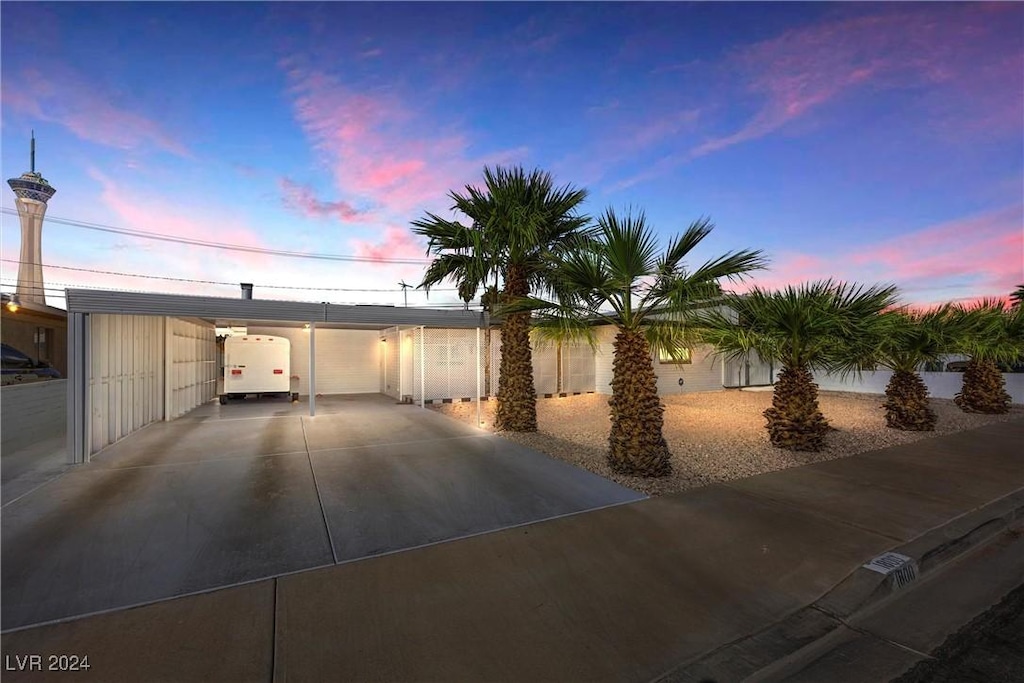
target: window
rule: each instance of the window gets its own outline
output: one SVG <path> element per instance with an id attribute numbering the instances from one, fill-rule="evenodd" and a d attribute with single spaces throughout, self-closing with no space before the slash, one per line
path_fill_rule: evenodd
<path id="1" fill-rule="evenodd" d="M 37 360 L 43 360 L 47 361 L 51 360 L 51 349 L 53 336 L 54 332 L 52 328 L 37 327 L 34 335 L 35 355 Z"/>
<path id="2" fill-rule="evenodd" d="M 659 362 L 663 364 L 688 364 L 692 363 L 692 350 L 689 348 L 683 349 L 681 354 L 677 358 L 673 358 L 669 351 L 663 348 L 659 350 Z"/>

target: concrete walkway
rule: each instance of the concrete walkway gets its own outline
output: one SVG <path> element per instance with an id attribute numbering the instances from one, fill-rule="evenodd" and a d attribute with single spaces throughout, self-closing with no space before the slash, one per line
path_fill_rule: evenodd
<path id="1" fill-rule="evenodd" d="M 1024 421 L 1016 420 L 880 451 L 445 543 L 72 621 L 6 633 L 1 640 L 5 658 L 37 652 L 89 655 L 90 671 L 76 674 L 76 680 L 129 681 L 141 680 L 296 681 L 338 680 L 651 681 L 789 618 L 856 574 L 861 564 L 892 547 L 910 548 L 923 559 L 941 551 L 943 534 L 962 520 L 974 526 L 989 507 L 1022 510 Z M 60 675 L 6 673 L 5 680 L 46 680 Z"/>

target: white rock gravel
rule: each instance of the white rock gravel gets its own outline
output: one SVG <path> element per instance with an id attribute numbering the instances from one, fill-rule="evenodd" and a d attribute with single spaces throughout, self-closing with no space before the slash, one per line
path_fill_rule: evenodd
<path id="1" fill-rule="evenodd" d="M 501 432 L 501 436 L 593 472 L 638 491 L 654 496 L 811 463 L 824 461 L 973 428 L 994 422 L 1024 418 L 1024 407 L 1014 406 L 1009 414 L 996 416 L 963 413 L 950 399 L 931 399 L 931 405 L 939 417 L 935 432 L 904 432 L 886 427 L 882 395 L 835 392 L 820 392 L 820 408 L 835 430 L 828 435 L 826 449 L 817 453 L 792 452 L 770 446 L 762 412 L 771 405 L 772 393 L 730 390 L 665 396 L 664 433 L 673 454 L 673 475 L 657 479 L 624 476 L 612 472 L 606 462 L 607 440 L 610 425 L 607 395 L 592 394 L 537 400 L 538 433 Z M 439 412 L 472 424 L 476 417 L 476 406 L 473 402 L 434 405 Z M 493 431 L 493 412 L 496 404 L 493 400 L 481 404 L 483 428 Z"/>

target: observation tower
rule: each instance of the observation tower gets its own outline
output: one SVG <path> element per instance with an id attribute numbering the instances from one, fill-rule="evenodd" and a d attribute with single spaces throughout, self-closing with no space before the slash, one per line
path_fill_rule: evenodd
<path id="1" fill-rule="evenodd" d="M 16 196 L 16 203 L 21 225 L 21 244 L 16 295 L 20 303 L 37 303 L 46 306 L 42 266 L 41 241 L 42 226 L 48 201 L 57 192 L 35 168 L 35 140 L 33 131 L 30 148 L 30 170 L 19 177 L 7 181 Z"/>

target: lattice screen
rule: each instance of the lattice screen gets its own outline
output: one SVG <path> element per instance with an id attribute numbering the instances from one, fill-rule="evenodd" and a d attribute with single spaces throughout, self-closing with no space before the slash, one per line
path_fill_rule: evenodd
<path id="1" fill-rule="evenodd" d="M 557 344 L 550 342 L 539 342 L 531 340 L 534 387 L 535 391 L 538 395 L 553 394 L 560 391 L 559 384 L 558 364 L 559 349 Z"/>
<path id="2" fill-rule="evenodd" d="M 561 391 L 569 393 L 582 392 L 595 392 L 595 351 L 588 343 L 569 345 L 562 345 L 562 361 L 561 366 L 562 380 Z"/>
<path id="3" fill-rule="evenodd" d="M 477 350 L 477 331 L 473 329 L 418 329 L 410 331 L 412 355 L 412 372 L 411 383 L 406 384 L 415 400 L 419 402 L 424 396 L 428 400 L 448 398 L 458 399 L 476 397 L 478 375 L 477 368 L 479 363 L 480 390 L 483 391 L 484 333 L 481 331 L 479 357 Z M 421 343 L 422 347 L 422 373 L 421 368 Z"/>

